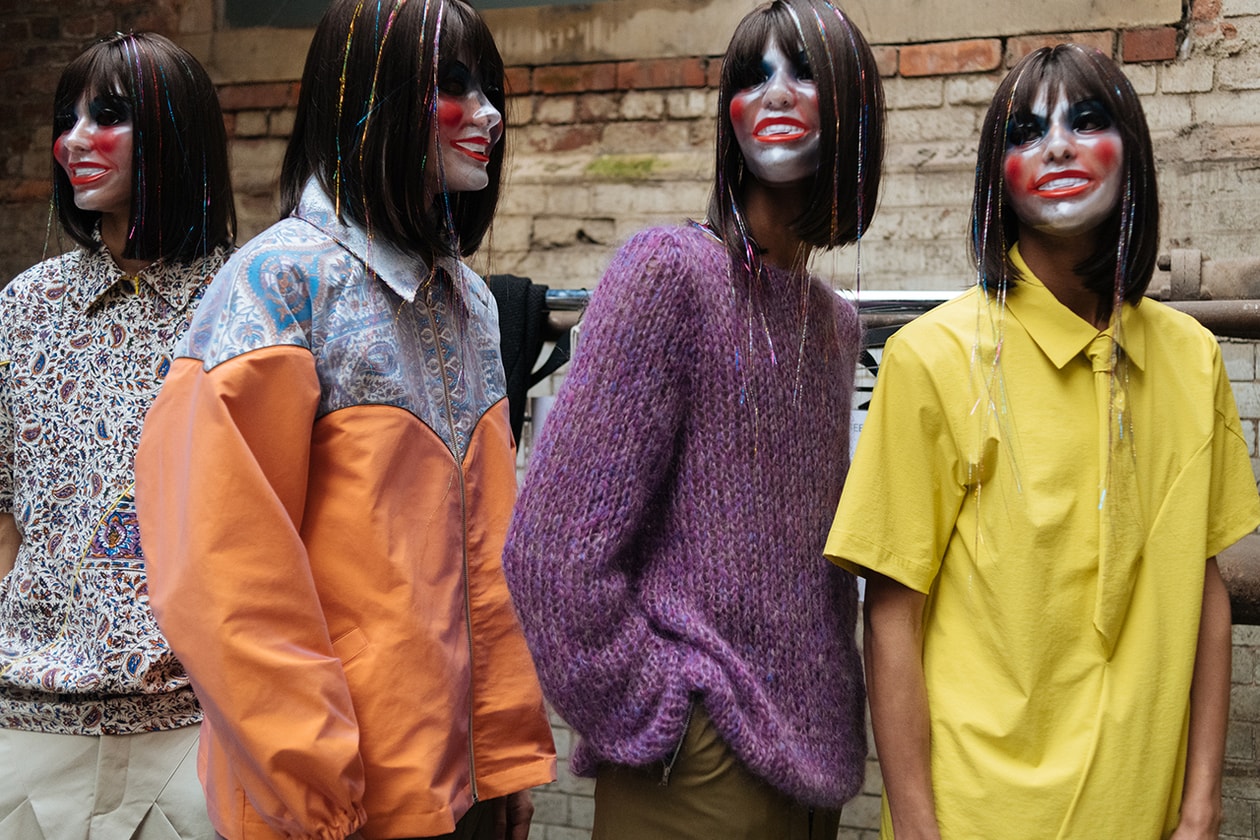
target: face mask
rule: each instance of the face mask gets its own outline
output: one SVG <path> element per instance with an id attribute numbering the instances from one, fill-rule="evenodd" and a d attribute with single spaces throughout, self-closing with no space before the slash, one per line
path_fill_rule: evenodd
<path id="1" fill-rule="evenodd" d="M 792 61 L 783 53 L 777 42 L 771 41 L 763 57 L 760 81 L 739 91 L 731 98 L 730 115 L 736 138 L 748 168 L 757 179 L 768 184 L 787 184 L 801 181 L 816 175 L 820 154 L 820 125 L 817 90 L 808 66 L 803 59 Z"/>

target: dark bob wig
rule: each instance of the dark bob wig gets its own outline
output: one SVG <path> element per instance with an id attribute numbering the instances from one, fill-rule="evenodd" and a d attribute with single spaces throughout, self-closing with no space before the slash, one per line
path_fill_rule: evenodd
<path id="1" fill-rule="evenodd" d="M 170 261 L 190 259 L 234 242 L 236 221 L 224 126 L 216 91 L 206 71 L 192 55 L 163 36 L 152 33 L 116 34 L 92 45 L 72 61 L 62 73 L 55 94 L 53 141 L 73 126 L 79 100 L 113 93 L 127 102 L 133 122 L 132 198 L 127 240 L 120 258 Z M 62 227 L 76 242 L 92 250 L 100 246 L 95 234 L 101 213 L 77 208 L 67 173 L 53 162 L 53 202 Z"/>
<path id="2" fill-rule="evenodd" d="M 436 128 L 434 117 L 438 81 L 452 62 L 463 61 L 479 73 L 485 96 L 502 115 L 505 111 L 503 60 L 483 19 L 463 0 L 406 0 L 397 4 L 380 0 L 335 0 L 317 28 L 306 62 L 296 118 L 281 172 L 282 211 L 287 215 L 297 206 L 306 183 L 313 175 L 332 199 L 343 221 L 347 218 L 405 251 L 425 255 L 469 255 L 478 248 L 492 219 L 498 199 L 506 141 L 502 139 L 490 150 L 489 185 L 481 191 L 441 194 L 426 186 L 426 170 L 438 162 L 426 159 Z"/>
<path id="3" fill-rule="evenodd" d="M 708 209 L 708 222 L 718 231 L 733 257 L 739 260 L 744 248 L 742 201 L 745 179 L 753 177 L 747 168 L 730 119 L 730 102 L 735 95 L 758 82 L 763 56 L 772 39 L 790 56 L 802 45 L 817 88 L 821 131 L 819 172 L 809 188 L 805 213 L 790 222 L 790 230 L 811 246 L 827 249 L 851 243 L 863 235 L 877 204 L 884 147 L 884 92 L 875 59 L 863 35 L 841 10 L 825 0 L 774 0 L 749 13 L 737 27 L 726 52 L 720 79 L 716 158 L 716 181 Z"/>
<path id="4" fill-rule="evenodd" d="M 1018 238 L 1019 220 L 1011 206 L 1005 187 L 1004 163 L 1011 120 L 1030 113 L 1040 91 L 1046 88 L 1052 108 L 1060 94 L 1072 102 L 1095 99 L 1105 108 L 1120 133 L 1123 145 L 1124 187 L 1114 213 L 1103 223 L 1098 250 L 1074 269 L 1104 304 L 1102 314 L 1110 314 L 1116 301 L 1138 302 L 1150 282 L 1157 256 L 1160 211 L 1150 135 L 1141 104 L 1131 84 L 1114 61 L 1094 49 L 1074 44 L 1041 48 L 1022 59 L 1002 81 L 986 114 L 979 146 L 973 206 L 971 256 L 987 289 L 1004 289 L 1014 271 L 1006 253 Z"/>

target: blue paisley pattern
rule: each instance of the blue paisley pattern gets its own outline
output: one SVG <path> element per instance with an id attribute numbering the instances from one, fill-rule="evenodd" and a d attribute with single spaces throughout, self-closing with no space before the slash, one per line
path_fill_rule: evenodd
<path id="1" fill-rule="evenodd" d="M 195 323 L 175 354 L 201 360 L 206 370 L 253 350 L 282 345 L 304 347 L 313 354 L 321 387 L 319 417 L 340 409 L 363 404 L 391 405 L 408 410 L 433 429 L 457 458 L 465 456 L 474 427 L 483 413 L 506 394 L 499 349 L 497 310 L 485 282 L 457 259 L 442 259 L 434 270 L 356 226 L 339 223 L 328 199 L 314 183 L 308 185 L 295 215 L 276 224 L 241 248 L 229 261 L 206 296 Z"/>
<path id="2" fill-rule="evenodd" d="M 188 329 L 195 307 L 227 255 L 220 251 L 195 262 L 147 268 L 137 279 L 125 277 L 108 256 L 80 249 L 41 263 L 18 277 L 0 293 L 0 511 L 13 513 L 24 538 L 14 570 L 0 582 L 0 727 L 70 734 L 123 734 L 187 726 L 201 719 L 183 668 L 170 651 L 149 609 L 146 576 L 132 490 L 134 457 L 144 416 L 169 370 L 172 348 Z"/>

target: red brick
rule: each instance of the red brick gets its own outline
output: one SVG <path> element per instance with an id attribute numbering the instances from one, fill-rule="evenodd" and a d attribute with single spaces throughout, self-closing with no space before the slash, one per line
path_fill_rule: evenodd
<path id="1" fill-rule="evenodd" d="M 1220 17 L 1221 11 L 1221 0 L 1193 0 L 1191 15 L 1191 19 L 1197 21 L 1208 21 L 1215 20 Z"/>
<path id="2" fill-rule="evenodd" d="M 997 39 L 974 39 L 968 40 L 909 45 L 900 47 L 899 66 L 901 75 L 909 77 L 984 72 L 996 69 L 1001 65 L 1002 55 L 1001 42 Z"/>
<path id="3" fill-rule="evenodd" d="M 592 125 L 576 125 L 543 128 L 525 131 L 525 143 L 536 151 L 570 151 L 585 147 L 597 145 L 602 139 L 602 126 Z"/>
<path id="4" fill-rule="evenodd" d="M 898 67 L 898 49 L 893 46 L 873 46 L 872 50 L 880 75 L 886 77 L 896 76 Z"/>
<path id="5" fill-rule="evenodd" d="M 570 93 L 613 90 L 617 85 L 617 65 L 610 63 L 594 63 L 592 64 L 552 65 L 535 68 L 533 81 L 534 91 L 541 93 Z"/>
<path id="6" fill-rule="evenodd" d="M 3 179 L 0 183 L 0 202 L 46 201 L 50 195 L 50 183 L 48 179 L 29 180 Z"/>
<path id="7" fill-rule="evenodd" d="M 173 11 L 154 8 L 139 7 L 134 9 L 120 10 L 119 16 L 119 31 L 151 31 L 167 35 L 175 34 L 178 29 L 178 17 Z"/>
<path id="8" fill-rule="evenodd" d="M 521 95 L 530 93 L 532 89 L 530 67 L 514 66 L 505 68 L 505 90 L 508 95 Z"/>
<path id="9" fill-rule="evenodd" d="M 706 86 L 710 88 L 716 88 L 720 87 L 722 63 L 721 57 L 715 57 L 707 60 L 706 77 Z"/>
<path id="10" fill-rule="evenodd" d="M 262 84 L 234 84 L 221 86 L 218 92 L 221 106 L 224 111 L 261 110 L 295 106 L 297 84 L 285 83 L 264 83 Z"/>
<path id="11" fill-rule="evenodd" d="M 1235 25 L 1228 23 L 1222 23 L 1220 29 L 1222 36 L 1227 40 L 1232 40 L 1237 38 L 1238 32 Z"/>
<path id="12" fill-rule="evenodd" d="M 617 89 L 626 90 L 639 89 L 680 88 L 701 88 L 707 86 L 707 60 L 699 58 L 683 58 L 679 59 L 661 59 L 619 62 L 616 66 Z"/>
<path id="13" fill-rule="evenodd" d="M 28 68 L 33 67 L 43 67 L 56 68 L 56 74 L 59 78 L 61 69 L 79 54 L 80 50 L 76 45 L 64 42 L 31 47 L 25 53 L 25 64 Z"/>
<path id="14" fill-rule="evenodd" d="M 1124 62 L 1131 63 L 1150 61 L 1167 61 L 1175 59 L 1177 54 L 1177 30 L 1173 27 L 1157 27 L 1144 29 L 1126 30 L 1121 35 L 1121 50 Z"/>
<path id="15" fill-rule="evenodd" d="M 1115 57 L 1115 32 L 1108 30 L 1103 31 L 1066 33 L 1012 37 L 1007 40 L 1006 57 L 1006 66 L 1011 67 L 1028 54 L 1042 47 L 1053 46 L 1063 43 L 1075 43 L 1094 48 L 1110 57 Z"/>
<path id="16" fill-rule="evenodd" d="M 70 39 L 79 40 L 96 37 L 98 33 L 97 22 L 93 16 L 76 16 L 68 16 L 61 21 L 61 29 L 63 37 Z"/>

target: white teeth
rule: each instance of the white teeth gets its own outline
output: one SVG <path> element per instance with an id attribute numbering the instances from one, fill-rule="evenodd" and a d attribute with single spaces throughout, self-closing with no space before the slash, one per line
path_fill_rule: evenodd
<path id="1" fill-rule="evenodd" d="M 1050 191 L 1069 188 L 1083 185 L 1087 183 L 1087 179 L 1076 177 L 1065 177 L 1051 180 L 1042 184 L 1038 187 L 1039 190 Z"/>
<path id="2" fill-rule="evenodd" d="M 800 129 L 791 125 L 779 123 L 771 125 L 757 132 L 757 136 L 767 136 L 798 133 Z"/>

